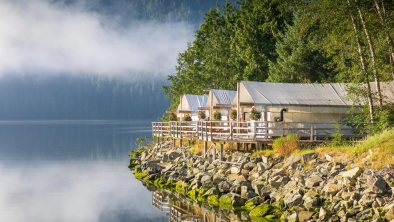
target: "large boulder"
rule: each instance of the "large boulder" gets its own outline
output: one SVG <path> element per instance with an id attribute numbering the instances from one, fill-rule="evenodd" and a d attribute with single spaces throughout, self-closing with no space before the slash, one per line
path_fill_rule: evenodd
<path id="1" fill-rule="evenodd" d="M 385 215 L 385 219 L 389 221 L 394 220 L 394 204 L 391 204 L 385 207 L 385 208 L 387 211 Z"/>
<path id="2" fill-rule="evenodd" d="M 273 187 L 278 189 L 279 187 L 283 186 L 289 182 L 290 181 L 289 177 L 285 176 L 278 175 L 276 176 L 269 181 L 269 184 Z"/>
<path id="3" fill-rule="evenodd" d="M 205 188 L 209 188 L 213 186 L 213 183 L 212 176 L 211 176 L 207 174 L 206 174 L 202 176 L 201 181 L 202 186 L 207 187 Z"/>
<path id="4" fill-rule="evenodd" d="M 294 193 L 290 193 L 286 195 L 285 195 L 284 199 L 282 200 L 284 200 L 284 204 L 289 208 L 296 206 L 298 206 L 302 204 L 302 195 L 298 193 L 292 194 Z"/>
<path id="5" fill-rule="evenodd" d="M 228 181 L 223 181 L 218 184 L 218 188 L 221 193 L 226 193 L 230 192 L 230 190 L 232 186 Z"/>
<path id="6" fill-rule="evenodd" d="M 356 179 L 357 177 L 361 175 L 362 171 L 363 171 L 361 167 L 356 167 L 354 168 L 346 171 L 340 172 L 342 173 L 338 174 L 344 178 L 346 178 L 352 180 Z"/>
<path id="7" fill-rule="evenodd" d="M 311 188 L 319 186 L 320 184 L 323 180 L 319 175 L 312 175 L 306 179 L 305 182 L 305 186 L 309 188 Z"/>
<path id="8" fill-rule="evenodd" d="M 286 159 L 285 160 L 282 168 L 285 169 L 289 167 L 293 168 L 294 169 L 298 163 L 300 163 L 302 160 L 302 156 L 291 156 Z"/>
<path id="9" fill-rule="evenodd" d="M 388 193 L 391 192 L 391 188 L 387 183 L 382 177 L 377 177 L 379 178 L 374 178 L 370 180 L 367 186 L 366 192 L 368 192 L 383 195 Z"/>
<path id="10" fill-rule="evenodd" d="M 179 157 L 183 156 L 184 155 L 180 152 L 176 151 L 170 151 L 166 153 L 163 156 L 163 162 L 167 162 L 172 161 Z"/>
<path id="11" fill-rule="evenodd" d="M 333 183 L 329 183 L 324 186 L 323 191 L 324 192 L 330 195 L 334 195 L 338 193 L 343 187 L 343 185 Z"/>

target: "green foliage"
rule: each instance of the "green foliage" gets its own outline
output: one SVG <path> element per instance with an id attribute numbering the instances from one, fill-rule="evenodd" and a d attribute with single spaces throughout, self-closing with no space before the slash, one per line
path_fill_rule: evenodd
<path id="1" fill-rule="evenodd" d="M 200 120 L 204 120 L 206 117 L 205 111 L 199 111 L 198 113 L 198 117 Z"/>
<path id="2" fill-rule="evenodd" d="M 209 197 L 208 195 L 207 202 L 208 204 L 214 207 L 220 206 L 219 205 L 219 199 L 217 195 L 210 195 Z"/>
<path id="3" fill-rule="evenodd" d="M 222 115 L 221 114 L 221 113 L 217 111 L 215 112 L 214 112 L 213 116 L 215 121 L 216 119 L 217 121 L 221 120 Z"/>
<path id="4" fill-rule="evenodd" d="M 177 116 L 174 112 L 170 112 L 168 115 L 168 120 L 171 121 L 177 121 L 178 120 Z"/>
<path id="5" fill-rule="evenodd" d="M 254 106 L 253 108 L 252 106 L 252 109 L 250 113 L 249 118 L 253 120 L 259 120 L 261 117 L 261 112 L 257 111 Z"/>
<path id="6" fill-rule="evenodd" d="M 236 110 L 232 110 L 230 114 L 230 116 L 231 120 L 235 121 L 237 118 L 237 111 Z"/>
<path id="7" fill-rule="evenodd" d="M 331 144 L 334 146 L 339 146 L 344 144 L 344 140 L 341 129 L 339 124 L 337 124 L 336 127 L 336 131 L 331 135 L 332 139 L 331 140 Z"/>
<path id="8" fill-rule="evenodd" d="M 393 126 L 394 122 L 394 107 L 390 106 L 375 107 L 375 115 L 374 124 L 371 124 L 369 112 L 368 107 L 364 106 L 364 107 L 360 109 L 354 108 L 349 111 L 346 116 L 345 120 L 347 124 L 355 129 L 358 133 L 371 134 L 376 134 L 384 131 L 385 130 L 389 129 Z"/>
<path id="9" fill-rule="evenodd" d="M 187 114 L 183 117 L 183 121 L 192 121 L 192 117 L 188 114 Z"/>
<path id="10" fill-rule="evenodd" d="M 274 140 L 272 146 L 274 153 L 275 153 L 282 156 L 288 156 L 295 151 L 299 150 L 300 148 L 300 143 L 299 136 L 296 134 L 292 134 L 284 137 L 281 137 Z"/>
<path id="11" fill-rule="evenodd" d="M 270 61 L 269 68 L 269 76 L 268 81 L 275 82 L 325 82 L 331 82 L 334 80 L 336 73 L 330 66 L 330 58 L 326 57 L 319 47 L 315 48 L 318 40 L 316 32 L 320 24 L 316 21 L 311 23 L 307 22 L 303 17 L 296 13 L 294 19 L 294 25 L 287 25 L 287 31 L 281 35 L 281 39 L 276 43 L 276 51 L 279 57 L 274 61 Z"/>

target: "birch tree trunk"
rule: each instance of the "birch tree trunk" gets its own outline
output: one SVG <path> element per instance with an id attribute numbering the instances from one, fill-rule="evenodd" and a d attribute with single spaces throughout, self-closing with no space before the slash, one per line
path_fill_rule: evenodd
<path id="1" fill-rule="evenodd" d="M 388 53 L 391 69 L 391 73 L 394 81 L 394 57 L 393 50 L 394 46 L 393 41 L 388 30 L 389 30 L 387 26 L 385 15 L 384 3 L 383 0 L 381 2 L 381 6 L 379 5 L 378 0 L 374 0 L 374 4 L 376 9 L 377 14 L 380 20 L 380 22 L 384 30 L 385 36 L 386 34 L 386 39 L 388 46 Z"/>
<path id="2" fill-rule="evenodd" d="M 366 65 L 364 56 L 362 50 L 360 41 L 359 34 L 351 8 L 350 0 L 347 0 L 348 7 L 350 18 L 352 23 L 353 29 L 355 35 L 358 52 L 360 60 L 360 64 L 364 77 L 365 84 L 367 85 L 367 90 L 368 104 L 369 108 L 370 120 L 373 125 L 374 121 L 374 108 L 372 96 L 370 83 L 369 81 L 369 77 Z"/>
<path id="3" fill-rule="evenodd" d="M 369 48 L 371 59 L 371 63 L 372 67 L 373 75 L 375 81 L 377 93 L 379 105 L 382 106 L 383 104 L 383 100 L 381 92 L 380 82 L 378 73 L 376 67 L 376 58 L 375 49 L 371 38 L 365 22 L 364 16 L 362 12 L 360 7 L 358 5 L 358 0 L 355 0 L 355 4 L 359 17 L 361 23 L 363 28 L 364 32 Z"/>

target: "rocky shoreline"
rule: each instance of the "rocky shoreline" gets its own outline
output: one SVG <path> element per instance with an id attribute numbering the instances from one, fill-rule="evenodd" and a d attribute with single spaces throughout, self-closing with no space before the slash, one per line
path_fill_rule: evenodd
<path id="1" fill-rule="evenodd" d="M 163 142 L 131 153 L 130 167 L 133 171 L 136 178 L 146 183 L 160 188 L 177 192 L 198 202 L 205 203 L 213 207 L 248 212 L 252 220 L 257 221 L 394 221 L 394 199 L 392 191 L 394 187 L 394 171 L 391 167 L 380 171 L 375 171 L 357 166 L 351 160 L 344 162 L 339 162 L 329 155 L 320 155 L 316 153 L 309 153 L 287 157 L 268 157 L 264 156 L 252 157 L 251 153 L 235 152 L 224 153 L 222 160 L 214 160 L 210 157 L 205 158 L 190 154 L 187 147 L 175 148 L 168 142 Z"/>

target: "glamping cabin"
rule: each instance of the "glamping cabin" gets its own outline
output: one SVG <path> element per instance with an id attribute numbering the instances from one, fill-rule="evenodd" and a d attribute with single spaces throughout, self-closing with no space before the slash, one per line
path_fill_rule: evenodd
<path id="1" fill-rule="evenodd" d="M 213 115 L 213 113 L 218 112 L 222 113 L 221 114 L 221 120 L 226 121 L 230 120 L 230 115 L 232 108 L 233 102 L 236 97 L 237 93 L 237 91 L 213 89 L 209 91 L 208 100 L 206 105 L 206 109 L 209 114 L 208 116 L 210 120 L 214 120 Z"/>
<path id="2" fill-rule="evenodd" d="M 237 84 L 238 92 L 237 97 L 234 101 L 237 106 L 238 116 L 239 120 L 244 121 L 248 121 L 252 107 L 261 112 L 261 121 L 278 122 L 326 123 L 334 123 L 343 120 L 345 113 L 351 108 L 353 104 L 346 96 L 346 84 L 340 83 L 334 83 L 320 84 L 314 83 L 310 84 L 296 83 L 272 83 L 262 82 L 242 81 Z"/>
<path id="3" fill-rule="evenodd" d="M 208 96 L 206 95 L 199 95 L 185 94 L 181 96 L 179 106 L 178 104 L 177 112 L 177 116 L 181 121 L 186 115 L 190 115 L 192 119 L 192 121 L 198 121 L 198 111 L 201 110 L 205 109 L 208 98 Z"/>

